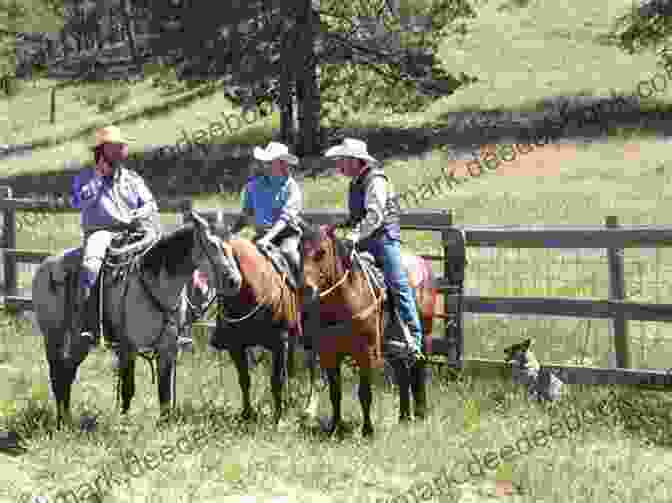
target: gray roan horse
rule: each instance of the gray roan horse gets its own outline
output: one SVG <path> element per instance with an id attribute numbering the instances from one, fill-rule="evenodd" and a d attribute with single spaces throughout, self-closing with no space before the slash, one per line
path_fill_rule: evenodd
<path id="1" fill-rule="evenodd" d="M 150 351 L 158 361 L 158 390 L 161 418 L 166 418 L 175 399 L 174 381 L 177 352 L 177 313 L 184 301 L 183 293 L 195 269 L 202 263 L 210 265 L 216 271 L 222 271 L 228 259 L 221 251 L 221 241 L 213 235 L 207 221 L 192 211 L 192 221 L 157 240 L 147 248 L 147 238 L 123 248 L 110 249 L 101 273 L 104 286 L 101 307 L 103 332 L 109 340 L 118 345 L 119 359 L 119 378 L 122 414 L 127 414 L 134 392 L 135 357 Z M 38 268 L 32 283 L 33 302 L 38 325 L 44 337 L 52 390 L 57 402 L 57 429 L 63 422 L 72 425 L 70 407 L 71 388 L 78 367 L 90 352 L 90 343 L 79 335 L 77 315 L 73 314 L 78 304 L 78 279 L 81 262 L 81 248 L 46 258 Z M 126 262 L 111 264 L 113 256 L 122 257 L 132 256 Z"/>

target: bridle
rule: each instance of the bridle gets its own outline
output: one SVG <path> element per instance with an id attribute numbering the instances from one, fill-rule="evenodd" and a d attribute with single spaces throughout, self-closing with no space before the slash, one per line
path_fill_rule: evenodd
<path id="1" fill-rule="evenodd" d="M 119 268 L 130 264 L 130 271 L 137 271 L 137 278 L 145 294 L 149 298 L 155 309 L 161 313 L 163 318 L 161 331 L 150 345 L 150 347 L 155 347 L 157 341 L 161 340 L 169 326 L 176 326 L 179 334 L 180 326 L 176 319 L 183 297 L 187 299 L 188 305 L 192 305 L 189 301 L 188 296 L 180 294 L 174 306 L 165 306 L 155 294 L 152 287 L 147 281 L 141 267 L 142 258 L 157 245 L 160 239 L 155 239 L 149 246 L 140 253 L 127 261 L 119 264 L 111 264 L 106 257 L 104 263 L 109 267 Z M 213 270 L 217 270 L 215 261 L 209 251 L 209 244 L 203 236 L 208 233 L 207 227 L 204 229 L 194 221 L 192 230 L 196 235 L 198 245 L 207 258 Z M 125 280 L 121 300 L 120 326 L 123 333 L 127 332 L 127 324 L 126 299 L 131 281 Z M 149 355 L 141 351 L 137 353 L 150 364 L 153 384 L 155 380 L 154 373 L 154 361 L 158 362 L 160 355 L 155 348 Z M 171 393 L 174 407 L 176 402 L 175 384 L 176 376 L 174 368 L 172 379 L 173 389 Z M 120 375 L 116 385 L 116 399 L 118 404 L 121 392 Z M 101 270 L 101 279 L 98 286 L 102 291 L 104 280 L 105 266 Z M 104 298 L 100 295 L 101 311 L 100 322 L 102 326 L 102 302 Z M 215 299 L 216 295 L 211 298 L 210 303 Z"/>
<path id="2" fill-rule="evenodd" d="M 284 294 L 287 289 L 284 285 L 286 279 L 285 275 L 281 275 L 280 282 L 279 293 L 276 295 L 269 294 L 269 297 L 257 302 L 257 305 L 248 313 L 238 318 L 232 318 L 226 317 L 223 313 L 223 304 L 220 297 L 219 308 L 217 314 L 217 322 L 223 321 L 228 324 L 235 324 L 243 322 L 249 319 L 259 312 L 264 307 L 271 307 L 281 301 Z M 230 257 L 225 253 L 227 255 L 227 259 L 234 262 L 241 273 L 242 277 L 242 268 L 237 257 Z"/>
<path id="3" fill-rule="evenodd" d="M 370 305 L 352 316 L 352 320 L 359 319 L 365 319 L 378 310 L 382 311 L 382 307 L 385 296 L 385 291 L 381 290 L 380 296 L 376 296 L 375 289 L 368 275 L 362 267 L 362 272 L 366 280 L 367 285 L 373 299 Z M 321 299 L 326 297 L 334 292 L 346 282 L 352 271 L 351 267 L 346 269 L 342 277 L 324 291 L 319 293 L 319 298 Z M 330 239 L 331 249 L 334 259 L 333 269 L 331 277 L 338 277 L 337 261 L 342 261 L 338 254 L 336 236 L 328 236 L 325 238 Z M 353 246 L 350 263 L 359 262 L 361 266 L 361 256 Z M 321 270 L 320 272 L 321 277 L 325 277 Z"/>

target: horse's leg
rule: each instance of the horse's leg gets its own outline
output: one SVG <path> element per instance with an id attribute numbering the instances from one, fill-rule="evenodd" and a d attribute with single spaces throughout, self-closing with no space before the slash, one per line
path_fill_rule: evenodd
<path id="1" fill-rule="evenodd" d="M 76 377 L 78 368 L 88 355 L 90 346 L 88 341 L 78 337 L 68 346 L 54 342 L 63 340 L 65 335 L 61 330 L 45 329 L 47 359 L 49 363 L 50 382 L 52 391 L 56 399 L 57 409 L 57 429 L 61 430 L 61 425 L 65 424 L 70 428 L 73 424 L 71 410 L 71 397 L 72 385 Z"/>
<path id="2" fill-rule="evenodd" d="M 297 341 L 296 340 L 298 336 L 293 334 L 289 338 L 288 344 L 287 365 L 287 378 L 292 380 L 295 376 L 295 357 Z"/>
<path id="3" fill-rule="evenodd" d="M 317 359 L 318 352 L 313 348 L 312 350 L 306 350 L 306 355 L 307 365 L 309 369 L 309 377 L 310 381 L 309 390 L 309 397 L 308 404 L 304 412 L 305 415 L 309 420 L 314 421 L 318 419 L 319 397 L 319 381 L 321 377 L 318 370 Z"/>
<path id="4" fill-rule="evenodd" d="M 341 403 L 342 398 L 341 377 L 341 361 L 339 360 L 334 368 L 327 369 L 330 397 L 332 405 L 332 418 L 328 433 L 332 434 L 342 428 Z"/>
<path id="5" fill-rule="evenodd" d="M 128 413 L 132 399 L 135 393 L 135 368 L 136 356 L 134 353 L 126 351 L 121 351 L 119 373 L 121 388 L 122 407 L 121 412 L 122 416 Z"/>
<path id="6" fill-rule="evenodd" d="M 428 370 L 425 360 L 416 361 L 411 370 L 410 380 L 414 401 L 414 415 L 416 419 L 424 419 L 427 414 L 427 407 L 426 386 Z"/>
<path id="7" fill-rule="evenodd" d="M 160 421 L 167 418 L 172 408 L 172 402 L 175 398 L 174 394 L 176 391 L 173 387 L 174 382 L 173 380 L 176 369 L 176 363 L 178 350 L 176 337 L 167 337 L 165 343 L 160 345 L 158 349 L 159 354 L 158 367 L 158 392 L 160 411 Z"/>
<path id="8" fill-rule="evenodd" d="M 358 393 L 363 416 L 363 420 L 362 435 L 365 437 L 372 436 L 374 429 L 371 421 L 370 412 L 372 402 L 371 379 L 371 369 L 367 368 L 360 368 L 360 383 Z"/>
<path id="9" fill-rule="evenodd" d="M 271 378 L 271 388 L 275 406 L 274 423 L 278 424 L 282 415 L 282 392 L 283 384 L 287 375 L 288 345 L 287 332 L 283 331 L 281 341 L 273 350 L 273 370 Z"/>
<path id="10" fill-rule="evenodd" d="M 72 418 L 70 408 L 71 389 L 76 373 L 77 366 L 73 365 L 69 362 L 62 359 L 50 359 L 49 366 L 51 386 L 56 399 L 57 409 L 57 429 L 60 430 L 63 423 L 68 427 L 72 426 Z"/>
<path id="11" fill-rule="evenodd" d="M 402 422 L 410 420 L 410 374 L 407 362 L 403 359 L 399 358 L 395 358 L 392 363 L 398 385 L 400 404 L 400 413 L 399 420 Z"/>
<path id="12" fill-rule="evenodd" d="M 229 353 L 233 360 L 237 370 L 239 383 L 241 389 L 243 404 L 243 408 L 241 416 L 244 420 L 252 420 L 257 416 L 251 405 L 250 394 L 250 378 L 246 348 L 241 345 L 237 345 L 237 346 L 229 348 Z"/>

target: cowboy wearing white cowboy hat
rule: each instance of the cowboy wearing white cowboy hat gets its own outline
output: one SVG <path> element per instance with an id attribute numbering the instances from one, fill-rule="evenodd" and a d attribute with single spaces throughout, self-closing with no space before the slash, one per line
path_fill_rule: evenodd
<path id="1" fill-rule="evenodd" d="M 83 288 L 84 306 L 82 324 L 82 336 L 90 338 L 93 345 L 97 344 L 99 336 L 97 328 L 97 290 L 95 286 L 102 263 L 115 232 L 130 228 L 156 233 L 160 231 L 158 216 L 158 208 L 153 195 L 141 177 L 135 172 L 125 168 L 122 163 L 128 158 L 128 143 L 132 141 L 121 133 L 120 129 L 114 126 L 109 126 L 96 131 L 93 149 L 95 168 L 85 168 L 73 178 L 70 201 L 72 206 L 81 210 L 81 226 L 84 238 L 84 248 L 82 269 L 80 281 Z"/>
<path id="2" fill-rule="evenodd" d="M 349 220 L 342 226 L 353 227 L 346 238 L 353 246 L 371 253 L 383 271 L 388 288 L 395 301 L 401 318 L 411 333 L 414 345 L 411 349 L 416 357 L 422 357 L 422 330 L 414 292 L 410 287 L 408 277 L 402 263 L 401 252 L 401 239 L 399 219 L 400 208 L 392 186 L 379 161 L 369 154 L 365 141 L 345 137 L 342 144 L 327 149 L 325 156 L 336 160 L 338 170 L 344 175 L 352 178 L 349 189 Z"/>
<path id="3" fill-rule="evenodd" d="M 290 165 L 298 165 L 299 159 L 290 153 L 287 145 L 277 142 L 270 142 L 265 149 L 254 147 L 253 157 L 263 163 L 264 171 L 261 176 L 253 176 L 248 181 L 242 195 L 242 214 L 232 228 L 233 235 L 239 232 L 248 224 L 249 219 L 253 217 L 256 231 L 255 239 L 258 245 L 267 246 L 271 243 L 278 246 L 291 263 L 298 281 L 300 281 L 300 264 L 299 245 L 301 236 L 300 217 L 303 207 L 303 197 L 301 189 L 290 173 Z"/>

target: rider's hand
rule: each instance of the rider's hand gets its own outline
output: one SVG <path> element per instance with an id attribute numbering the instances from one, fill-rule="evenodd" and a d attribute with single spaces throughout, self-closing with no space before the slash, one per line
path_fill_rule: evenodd
<path id="1" fill-rule="evenodd" d="M 263 236 L 257 240 L 257 245 L 258 245 L 265 248 L 270 246 L 271 245 L 271 241 L 267 236 Z"/>
<path id="2" fill-rule="evenodd" d="M 347 235 L 345 238 L 346 243 L 354 247 L 359 240 L 359 233 L 351 230 Z"/>

